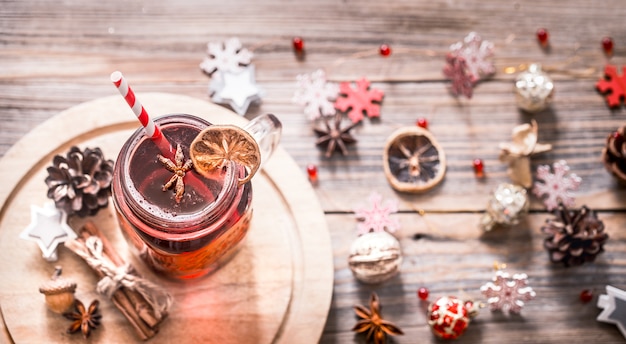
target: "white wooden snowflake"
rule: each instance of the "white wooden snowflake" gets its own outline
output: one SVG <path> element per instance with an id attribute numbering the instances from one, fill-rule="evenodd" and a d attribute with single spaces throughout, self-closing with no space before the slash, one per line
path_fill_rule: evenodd
<path id="1" fill-rule="evenodd" d="M 564 160 L 560 160 L 553 164 L 553 169 L 554 173 L 550 173 L 550 165 L 542 165 L 537 168 L 536 178 L 544 182 L 536 181 L 532 190 L 535 195 L 541 199 L 545 195 L 544 204 L 549 212 L 558 207 L 559 202 L 562 202 L 566 207 L 570 207 L 574 205 L 575 198 L 570 191 L 576 191 L 583 180 L 574 173 L 569 173 L 570 168 Z"/>
<path id="2" fill-rule="evenodd" d="M 492 311 L 498 310 L 511 313 L 520 313 L 526 301 L 532 300 L 537 295 L 534 291 L 528 284 L 528 278 L 526 274 L 515 274 L 511 277 L 508 273 L 502 270 L 498 270 L 492 282 L 488 282 L 481 287 L 481 293 L 489 299 L 487 301 Z"/>
<path id="3" fill-rule="evenodd" d="M 390 219 L 389 215 L 398 211 L 398 202 L 394 200 L 388 200 L 383 203 L 381 195 L 373 191 L 368 200 L 370 205 L 357 208 L 354 209 L 356 218 L 362 220 L 357 227 L 359 235 L 367 233 L 371 231 L 376 232 L 382 232 L 386 230 L 391 233 L 395 232 L 400 226 L 397 219 Z"/>
<path id="4" fill-rule="evenodd" d="M 251 52 L 244 48 L 238 38 L 232 38 L 224 42 L 214 43 L 208 43 L 207 56 L 200 65 L 200 68 L 205 72 L 210 75 L 217 71 L 238 73 L 246 66 L 251 63 L 253 55 Z"/>
<path id="5" fill-rule="evenodd" d="M 297 87 L 292 101 L 297 104 L 304 106 L 304 112 L 310 120 L 315 120 L 321 116 L 333 116 L 336 112 L 334 102 L 338 95 L 339 91 L 338 85 L 328 82 L 324 71 L 319 69 L 310 74 L 302 74 L 297 76 Z"/>
<path id="6" fill-rule="evenodd" d="M 494 47 L 493 43 L 482 39 L 476 32 L 470 32 L 464 39 L 464 40 L 451 45 L 450 48 L 451 54 L 461 57 L 465 59 L 468 73 L 474 82 L 475 82 L 496 72 L 492 59 L 494 52 Z"/>

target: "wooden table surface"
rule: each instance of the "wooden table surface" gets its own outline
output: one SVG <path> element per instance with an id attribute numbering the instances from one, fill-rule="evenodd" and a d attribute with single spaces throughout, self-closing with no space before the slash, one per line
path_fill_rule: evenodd
<path id="1" fill-rule="evenodd" d="M 499 0 L 441 1 L 406 0 L 378 1 L 296 1 L 278 0 L 256 1 L 26 1 L 3 0 L 0 9 L 0 156 L 35 126 L 65 109 L 93 99 L 116 94 L 108 78 L 113 70 L 122 70 L 137 92 L 169 92 L 207 99 L 208 77 L 197 67 L 205 56 L 206 44 L 237 36 L 254 54 L 257 84 L 265 90 L 262 104 L 249 110 L 247 119 L 268 112 L 278 115 L 284 126 L 282 145 L 303 170 L 311 163 L 319 167 L 319 182 L 315 187 L 329 226 L 334 256 L 334 292 L 321 343 L 362 343 L 364 339 L 350 331 L 356 321 L 352 305 L 366 304 L 372 290 L 380 296 L 383 316 L 401 327 L 405 333 L 389 342 L 406 343 L 438 342 L 430 332 L 426 318 L 427 303 L 416 298 L 416 290 L 423 285 L 430 290 L 430 299 L 451 294 L 481 300 L 480 286 L 492 278 L 494 261 L 506 263 L 511 272 L 526 272 L 538 297 L 526 305 L 521 316 L 508 316 L 482 309 L 458 343 L 495 342 L 517 343 L 620 342 L 624 340 L 616 326 L 598 322 L 597 299 L 607 284 L 626 289 L 626 213 L 625 190 L 605 170 L 599 157 L 608 134 L 624 124 L 625 108 L 611 110 L 594 88 L 606 63 L 626 65 L 626 8 L 623 1 L 503 1 Z M 483 233 L 477 225 L 491 190 L 499 183 L 508 181 L 505 165 L 498 160 L 500 142 L 510 141 L 512 127 L 535 118 L 539 122 L 539 140 L 553 145 L 553 150 L 532 158 L 532 167 L 565 159 L 575 173 L 584 178 L 575 203 L 597 210 L 611 237 L 595 263 L 569 269 L 550 263 L 542 245 L 541 225 L 550 215 L 533 195 L 531 213 L 516 226 Z M 380 120 L 365 120 L 352 131 L 358 142 L 350 147 L 348 155 L 328 158 L 316 147 L 312 124 L 292 100 L 297 75 L 324 68 L 332 82 L 353 81 L 364 76 L 385 93 Z M 353 207 L 363 204 L 373 190 L 400 203 L 398 236 L 405 257 L 400 275 L 380 285 L 365 285 L 355 281 L 347 264 L 348 249 L 357 235 Z M 396 193 L 385 180 L 382 164 L 382 149 L 387 138 L 396 128 L 413 125 L 419 116 L 429 120 L 429 128 L 447 154 L 448 171 L 442 184 L 426 194 L 411 195 Z M 471 100 L 453 98 L 441 72 L 449 45 L 464 38 L 472 30 L 495 44 L 496 76 L 478 85 Z M 551 69 L 557 90 L 551 109 L 532 115 L 519 111 L 515 104 L 511 85 L 517 73 L 507 74 L 504 69 L 538 61 Z M 295 35 L 305 38 L 306 59 L 296 59 L 290 42 Z M 541 49 L 534 34 L 540 26 L 549 29 L 550 49 Z M 603 36 L 612 36 L 616 45 L 613 58 L 606 58 L 600 43 Z M 486 179 L 475 179 L 471 162 L 476 157 L 484 160 Z M 394 52 L 385 59 L 376 53 L 381 43 L 388 43 Z M 594 291 L 594 300 L 585 304 L 578 300 L 583 288 Z M 306 338 L 294 338 L 294 342 L 316 342 Z M 424 209 L 424 218 L 415 209 Z"/>

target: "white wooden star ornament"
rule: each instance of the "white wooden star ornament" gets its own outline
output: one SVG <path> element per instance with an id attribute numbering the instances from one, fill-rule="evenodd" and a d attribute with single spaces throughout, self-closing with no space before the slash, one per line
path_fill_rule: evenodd
<path id="1" fill-rule="evenodd" d="M 245 115 L 250 105 L 253 103 L 261 100 L 262 91 L 257 85 L 255 79 L 255 69 L 253 64 L 238 72 L 224 71 L 218 71 L 211 80 L 209 87 L 209 91 L 212 101 L 216 103 L 229 105 L 232 109 L 240 115 Z"/>
<path id="2" fill-rule="evenodd" d="M 46 203 L 43 208 L 31 204 L 31 222 L 20 234 L 20 238 L 36 242 L 41 249 L 43 258 L 49 261 L 55 261 L 58 259 L 56 250 L 59 244 L 77 237 L 75 233 L 67 223 L 67 215 L 64 211 L 57 209 L 53 203 Z"/>
<path id="3" fill-rule="evenodd" d="M 607 285 L 606 288 L 607 294 L 599 295 L 597 306 L 604 310 L 598 315 L 597 320 L 598 321 L 614 324 L 616 325 L 624 337 L 626 338 L 626 291 Z"/>

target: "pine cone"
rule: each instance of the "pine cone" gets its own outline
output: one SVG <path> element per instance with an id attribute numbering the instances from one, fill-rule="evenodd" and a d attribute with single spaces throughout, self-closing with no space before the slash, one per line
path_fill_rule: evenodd
<path id="1" fill-rule="evenodd" d="M 598 219 L 595 212 L 584 206 L 579 209 L 569 210 L 561 203 L 555 211 L 555 218 L 546 220 L 546 224 L 540 229 L 549 236 L 544 239 L 544 246 L 548 251 L 552 262 L 557 263 L 561 262 L 566 266 L 576 266 L 581 265 L 586 262 L 594 261 L 597 255 L 603 251 L 603 246 L 608 239 L 608 235 L 604 230 L 604 225 L 602 221 Z"/>
<path id="2" fill-rule="evenodd" d="M 66 156 L 56 155 L 53 159 L 53 166 L 47 167 L 48 176 L 45 180 L 48 187 L 47 196 L 55 201 L 56 207 L 63 210 L 69 215 L 75 214 L 81 217 L 95 214 L 99 209 L 108 205 L 108 198 L 111 194 L 111 185 L 113 169 L 113 161 L 104 159 L 100 148 L 91 149 L 87 148 L 83 151 L 74 146 L 70 150 Z"/>
<path id="3" fill-rule="evenodd" d="M 621 182 L 626 184 L 626 141 L 624 137 L 625 126 L 608 135 L 606 145 L 602 152 L 602 159 L 605 164 L 606 169 L 610 172 Z"/>

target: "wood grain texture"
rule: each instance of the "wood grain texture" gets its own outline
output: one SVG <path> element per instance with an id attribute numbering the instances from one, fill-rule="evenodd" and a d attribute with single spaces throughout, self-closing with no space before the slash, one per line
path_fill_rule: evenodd
<path id="1" fill-rule="evenodd" d="M 625 108 L 610 110 L 594 87 L 606 63 L 626 65 L 626 7 L 622 1 L 504 1 L 498 0 L 442 1 L 407 0 L 235 1 L 76 1 L 51 2 L 4 0 L 0 9 L 0 156 L 38 124 L 73 105 L 118 92 L 109 84 L 108 74 L 119 68 L 138 92 L 170 92 L 205 99 L 209 79 L 198 67 L 205 53 L 206 43 L 236 36 L 254 53 L 257 82 L 266 91 L 262 104 L 249 110 L 248 119 L 265 112 L 275 113 L 285 125 L 282 146 L 303 171 L 309 162 L 318 165 L 319 183 L 314 187 L 330 228 L 335 261 L 335 284 L 332 307 L 321 342 L 328 343 L 364 342 L 349 330 L 356 320 L 350 306 L 366 302 L 371 290 L 379 292 L 385 316 L 401 325 L 407 334 L 391 342 L 436 342 L 425 323 L 425 306 L 418 302 L 414 291 L 425 284 L 433 295 L 458 294 L 460 289 L 475 297 L 476 288 L 489 279 L 494 258 L 529 274 L 539 294 L 519 318 L 511 319 L 483 311 L 460 342 L 533 342 L 552 343 L 593 341 L 610 343 L 624 341 L 615 326 L 598 323 L 595 302 L 607 283 L 626 289 L 626 249 L 621 229 L 624 225 L 626 191 L 604 169 L 599 156 L 607 135 L 625 122 Z M 481 235 L 475 224 L 492 188 L 507 179 L 505 166 L 498 161 L 498 142 L 509 141 L 512 128 L 533 118 L 539 123 L 539 140 L 554 145 L 552 151 L 533 157 L 532 168 L 564 158 L 583 181 L 576 202 L 599 210 L 612 238 L 597 263 L 568 270 L 551 266 L 541 246 L 540 224 L 549 216 L 536 198 L 532 197 L 532 215 L 518 227 Z M 312 125 L 292 101 L 296 75 L 320 68 L 334 81 L 346 81 L 365 76 L 385 92 L 380 121 L 366 120 L 352 131 L 358 142 L 349 148 L 349 155 L 326 158 L 315 145 Z M 352 208 L 364 200 L 372 190 L 400 201 L 402 230 L 398 235 L 405 251 L 404 273 L 380 286 L 364 286 L 354 281 L 346 264 L 347 252 L 356 232 Z M 448 170 L 443 183 L 424 195 L 405 195 L 394 192 L 385 179 L 382 166 L 382 149 L 388 136 L 398 127 L 412 125 L 418 117 L 428 118 L 431 131 L 446 151 Z M 440 70 L 449 45 L 458 41 L 473 30 L 496 45 L 495 64 L 499 72 L 491 79 L 479 84 L 471 101 L 451 98 Z M 515 107 L 511 84 L 516 74 L 504 74 L 505 68 L 537 61 L 550 68 L 557 90 L 552 108 L 531 117 Z M 298 62 L 291 49 L 291 37 L 305 37 L 306 60 Z M 539 48 L 534 33 L 541 26 L 550 32 L 550 51 Z M 486 179 L 475 180 L 470 162 L 477 157 L 484 159 Z M 616 45 L 613 58 L 607 59 L 600 45 L 602 36 L 612 36 Z M 414 208 L 426 209 L 428 218 L 442 233 L 429 233 Z M 578 303 L 578 293 L 584 288 L 593 289 L 597 297 L 589 304 Z M 379 44 L 389 43 L 393 51 L 389 58 L 376 55 Z"/>

